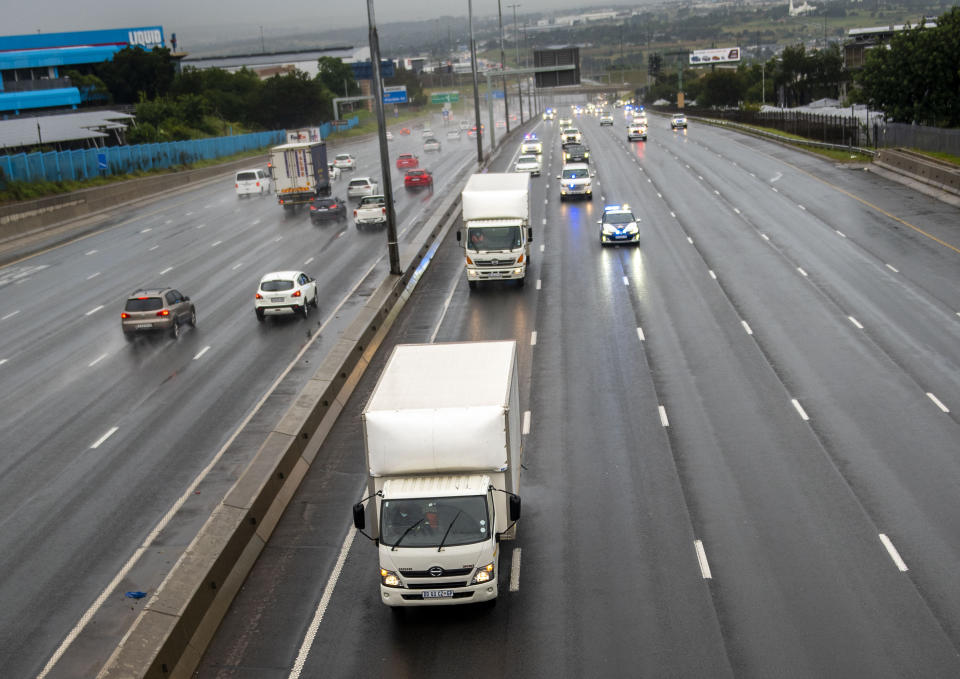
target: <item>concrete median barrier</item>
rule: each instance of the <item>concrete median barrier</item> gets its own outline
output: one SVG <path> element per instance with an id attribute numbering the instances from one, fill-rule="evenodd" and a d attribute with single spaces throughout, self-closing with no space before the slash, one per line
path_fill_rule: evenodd
<path id="1" fill-rule="evenodd" d="M 943 162 L 930 157 L 903 149 L 881 149 L 872 164 L 917 181 L 960 196 L 960 167 L 952 164 Z"/>
<path id="2" fill-rule="evenodd" d="M 269 434 L 244 472 L 173 567 L 99 674 L 100 679 L 140 677 L 190 677 L 228 608 L 316 456 L 324 440 L 443 238 L 459 220 L 459 190 L 451 191 L 423 227 L 415 241 L 400 252 L 403 274 L 386 276 Z"/>

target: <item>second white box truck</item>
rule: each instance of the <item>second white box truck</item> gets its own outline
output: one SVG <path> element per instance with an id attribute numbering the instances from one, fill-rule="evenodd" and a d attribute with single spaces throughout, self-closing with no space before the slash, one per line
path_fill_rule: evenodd
<path id="1" fill-rule="evenodd" d="M 396 345 L 362 414 L 369 479 L 368 497 L 353 507 L 354 526 L 376 542 L 379 556 L 379 585 L 381 601 L 390 607 L 444 605 L 493 601 L 500 588 L 500 540 L 513 537 L 520 514 L 521 429 L 516 342 L 510 341 Z M 371 518 L 368 535 L 366 528 L 368 514 Z"/>

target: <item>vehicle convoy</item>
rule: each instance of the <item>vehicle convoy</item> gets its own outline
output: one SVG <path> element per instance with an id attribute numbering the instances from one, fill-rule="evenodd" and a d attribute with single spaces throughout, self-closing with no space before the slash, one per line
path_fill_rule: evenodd
<path id="1" fill-rule="evenodd" d="M 582 137 L 581 132 L 576 128 L 570 127 L 561 130 L 561 146 L 570 143 L 576 143 L 578 144 L 582 142 Z"/>
<path id="2" fill-rule="evenodd" d="M 646 125 L 635 123 L 633 123 L 627 127 L 627 141 L 647 141 L 647 129 Z"/>
<path id="3" fill-rule="evenodd" d="M 681 114 L 678 114 L 671 117 L 671 129 L 685 129 L 687 126 L 687 120 L 685 116 Z"/>
<path id="4" fill-rule="evenodd" d="M 531 154 L 542 155 L 542 142 L 533 134 L 527 133 L 521 143 L 520 154 Z"/>
<path id="5" fill-rule="evenodd" d="M 600 242 L 602 246 L 611 243 L 630 243 L 639 244 L 639 230 L 638 225 L 639 219 L 632 212 L 628 204 L 604 206 L 602 218 L 597 223 L 601 225 L 600 234 Z"/>
<path id="6" fill-rule="evenodd" d="M 582 144 L 567 144 L 563 146 L 563 158 L 564 164 L 573 163 L 588 163 L 590 155 L 589 148 Z"/>
<path id="7" fill-rule="evenodd" d="M 595 173 L 591 173 L 588 165 L 584 163 L 571 163 L 564 166 L 561 172 L 557 177 L 560 182 L 560 197 L 562 202 L 569 197 L 584 197 L 592 201 L 592 178 Z"/>
<path id="8" fill-rule="evenodd" d="M 513 172 L 477 174 L 471 176 L 462 192 L 462 216 L 464 224 L 463 234 L 457 231 L 457 240 L 464 238 L 466 276 L 470 290 L 475 290 L 481 281 L 498 280 L 517 280 L 519 286 L 524 285 L 530 262 L 530 244 L 532 240 L 532 228 L 530 224 L 530 174 Z"/>
<path id="9" fill-rule="evenodd" d="M 286 210 L 291 210 L 300 205 L 308 204 L 317 198 L 330 196 L 331 188 L 325 142 L 319 141 L 284 144 L 271 148 L 270 157 L 272 176 L 278 202 Z"/>
<path id="10" fill-rule="evenodd" d="M 346 219 L 346 204 L 344 200 L 338 197 L 330 197 L 317 199 L 309 206 L 311 222 L 316 223 L 332 219 Z"/>
<path id="11" fill-rule="evenodd" d="M 362 198 L 353 212 L 355 225 L 358 230 L 363 226 L 368 225 L 377 225 L 386 224 L 387 220 L 385 196 L 381 195 L 369 195 Z"/>
<path id="12" fill-rule="evenodd" d="M 501 540 L 514 538 L 521 509 L 519 493 L 522 458 L 521 425 L 516 342 L 509 341 L 399 345 L 394 348 L 361 415 L 368 473 L 368 497 L 353 506 L 354 526 L 364 532 L 370 514 L 369 536 L 379 549 L 380 601 L 391 607 L 445 605 L 494 601 L 499 594 Z"/>
<path id="13" fill-rule="evenodd" d="M 540 156 L 533 154 L 526 155 L 520 155 L 517 160 L 515 166 L 515 172 L 527 172 L 534 176 L 540 176 L 542 167 Z"/>

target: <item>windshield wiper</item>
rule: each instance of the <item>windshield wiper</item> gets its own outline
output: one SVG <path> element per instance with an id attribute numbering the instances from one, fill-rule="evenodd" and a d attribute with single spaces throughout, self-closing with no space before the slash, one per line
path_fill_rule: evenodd
<path id="1" fill-rule="evenodd" d="M 402 540 L 417 526 L 425 520 L 422 518 L 416 522 L 410 525 L 404 532 L 400 537 L 392 546 L 391 551 L 395 551 Z"/>
<path id="2" fill-rule="evenodd" d="M 463 510 L 458 510 L 457 514 L 451 521 L 438 547 L 438 552 L 441 551 L 447 537 L 452 529 L 455 522 L 463 512 Z"/>

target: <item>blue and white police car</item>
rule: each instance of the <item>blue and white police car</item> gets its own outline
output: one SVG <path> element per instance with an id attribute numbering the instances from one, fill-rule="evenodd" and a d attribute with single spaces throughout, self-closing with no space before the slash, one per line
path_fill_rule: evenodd
<path id="1" fill-rule="evenodd" d="M 602 219 L 597 222 L 601 225 L 600 234 L 601 245 L 621 243 L 630 243 L 639 244 L 639 219 L 632 212 L 628 204 L 616 205 L 605 205 L 603 212 Z"/>

